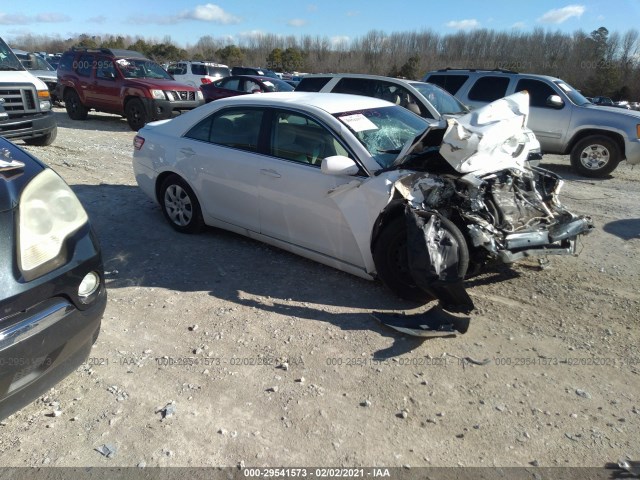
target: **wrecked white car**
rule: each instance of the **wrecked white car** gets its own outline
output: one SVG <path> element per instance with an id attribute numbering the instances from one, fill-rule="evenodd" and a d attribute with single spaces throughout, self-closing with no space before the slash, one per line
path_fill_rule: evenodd
<path id="1" fill-rule="evenodd" d="M 573 254 L 577 237 L 593 228 L 589 218 L 569 213 L 557 200 L 562 181 L 549 171 L 527 167 L 527 155 L 539 144 L 527 129 L 528 95 L 521 92 L 446 123 L 433 124 L 401 107 L 373 98 L 347 95 L 294 92 L 236 97 L 217 101 L 172 119 L 148 124 L 135 136 L 133 165 L 136 179 L 143 191 L 160 205 L 168 222 L 179 232 L 194 233 L 209 225 L 236 232 L 371 280 L 376 277 L 399 296 L 424 303 L 436 298 L 440 303 L 419 322 L 422 329 L 444 332 L 467 329 L 456 325 L 448 313 L 469 313 L 474 307 L 462 284 L 466 275 L 491 260 L 511 262 L 530 255 Z"/>

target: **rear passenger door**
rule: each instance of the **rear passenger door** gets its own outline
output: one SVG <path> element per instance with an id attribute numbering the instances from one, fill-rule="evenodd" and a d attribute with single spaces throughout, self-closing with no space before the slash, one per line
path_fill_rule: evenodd
<path id="1" fill-rule="evenodd" d="M 177 164 L 183 160 L 188 161 L 192 177 L 188 178 L 196 191 L 205 215 L 255 232 L 259 232 L 258 187 L 257 179 L 261 156 L 258 152 L 262 119 L 264 115 L 263 109 L 247 107 L 224 108 L 202 120 L 189 130 L 178 142 L 176 152 Z"/>

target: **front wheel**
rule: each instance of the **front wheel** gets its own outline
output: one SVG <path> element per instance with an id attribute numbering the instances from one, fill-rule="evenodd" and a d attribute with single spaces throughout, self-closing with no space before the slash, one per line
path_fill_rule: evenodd
<path id="1" fill-rule="evenodd" d="M 616 142 L 608 137 L 601 135 L 593 135 L 585 138 L 576 143 L 571 152 L 571 163 L 573 168 L 581 175 L 592 178 L 602 178 L 608 176 L 617 166 L 621 160 L 621 156 L 620 149 Z"/>
<path id="2" fill-rule="evenodd" d="M 75 90 L 68 90 L 64 95 L 65 108 L 69 117 L 73 120 L 85 120 L 88 115 L 88 110 L 83 104 L 78 94 Z"/>
<path id="3" fill-rule="evenodd" d="M 148 116 L 145 108 L 142 102 L 139 99 L 136 98 L 129 100 L 125 108 L 125 115 L 127 119 L 129 125 L 132 130 L 137 131 L 141 129 L 148 121 Z"/>
<path id="4" fill-rule="evenodd" d="M 163 213 L 167 220 L 174 229 L 182 233 L 198 233 L 204 227 L 204 223 L 201 209 L 197 198 L 195 194 L 188 184 L 180 177 L 176 175 L 170 175 L 163 183 L 160 190 L 159 198 Z"/>
<path id="5" fill-rule="evenodd" d="M 373 257 L 378 277 L 386 287 L 399 297 L 407 300 L 423 304 L 433 300 L 432 296 L 418 287 L 412 277 L 409 269 L 407 247 L 407 230 L 405 216 L 399 216 L 390 221 L 379 234 L 373 249 Z"/>

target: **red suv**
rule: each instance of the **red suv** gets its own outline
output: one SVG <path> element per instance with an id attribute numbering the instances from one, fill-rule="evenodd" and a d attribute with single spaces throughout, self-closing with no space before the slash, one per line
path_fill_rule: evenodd
<path id="1" fill-rule="evenodd" d="M 122 115 L 126 117 L 130 127 L 137 131 L 150 121 L 170 118 L 173 112 L 193 109 L 204 103 L 203 95 L 198 88 L 177 82 L 159 65 L 138 52 L 127 50 L 103 49 L 89 49 L 83 48 L 68 51 L 63 54 L 57 70 L 58 80 L 57 95 L 64 100 L 69 118 L 76 120 L 85 120 L 90 109 Z"/>

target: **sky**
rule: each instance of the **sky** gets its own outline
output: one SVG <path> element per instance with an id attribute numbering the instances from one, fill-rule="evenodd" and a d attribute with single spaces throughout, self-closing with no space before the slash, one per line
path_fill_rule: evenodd
<path id="1" fill-rule="evenodd" d="M 305 35 L 325 37 L 336 43 L 361 37 L 371 30 L 380 30 L 386 33 L 432 31 L 443 34 L 482 28 L 504 31 L 530 31 L 537 27 L 552 31 L 571 32 L 578 30 L 590 32 L 604 25 L 609 31 L 625 32 L 633 28 L 640 28 L 640 0 L 593 0 L 560 2 L 548 0 L 527 1 L 489 0 L 271 0 L 182 0 L 170 2 L 161 0 L 107 1 L 66 0 L 62 2 L 47 0 L 25 0 L 18 2 L 2 0 L 0 4 L 0 36 L 9 41 L 23 34 L 58 36 L 64 39 L 84 33 L 91 35 L 131 35 L 161 41 L 169 36 L 174 44 L 184 48 L 195 44 L 200 37 L 207 36 L 233 43 L 240 43 L 249 36 L 259 34 L 273 34 L 298 37 Z"/>

